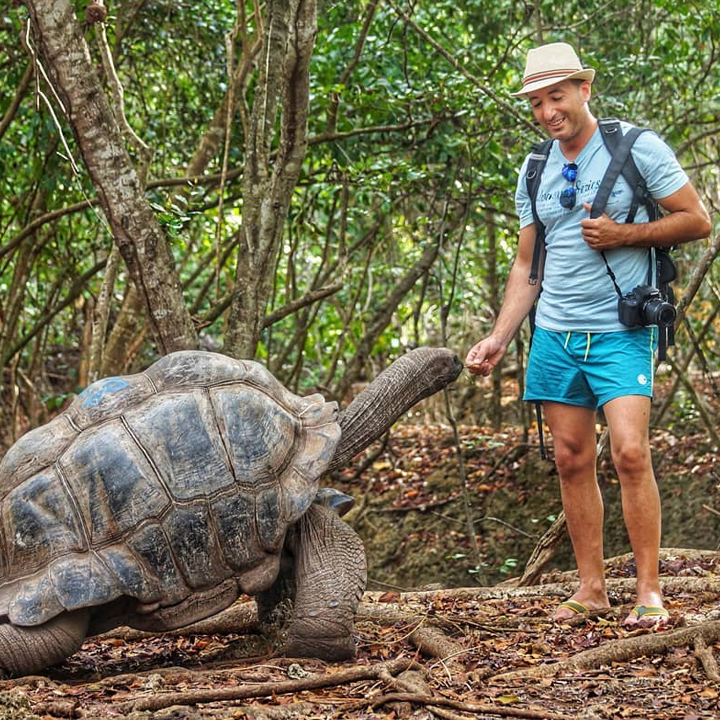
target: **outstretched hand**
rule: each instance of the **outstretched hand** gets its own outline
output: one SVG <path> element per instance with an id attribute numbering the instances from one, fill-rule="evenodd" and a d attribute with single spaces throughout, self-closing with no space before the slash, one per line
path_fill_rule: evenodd
<path id="1" fill-rule="evenodd" d="M 475 345 L 468 353 L 465 364 L 468 371 L 473 375 L 488 376 L 496 366 L 504 354 L 506 347 L 492 336 L 489 336 Z"/>
<path id="2" fill-rule="evenodd" d="M 597 251 L 603 251 L 623 246 L 625 243 L 622 237 L 622 226 L 613 220 L 604 212 L 599 218 L 586 218 L 581 221 L 581 229 L 583 239 L 590 248 Z M 583 206 L 589 213 L 593 207 L 590 203 L 584 202 Z"/>

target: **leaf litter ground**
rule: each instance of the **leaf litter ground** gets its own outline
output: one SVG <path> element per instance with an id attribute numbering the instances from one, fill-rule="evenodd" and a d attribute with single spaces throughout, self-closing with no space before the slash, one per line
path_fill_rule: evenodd
<path id="1" fill-rule="evenodd" d="M 276 656 L 272 649 L 277 639 L 255 634 L 254 603 L 245 598 L 201 630 L 154 637 L 126 630 L 88 640 L 77 654 L 44 675 L 0 682 L 0 719 L 67 718 L 197 719 L 254 718 L 550 718 L 689 720 L 720 718 L 720 678 L 714 658 L 720 648 L 720 556 L 712 551 L 666 550 L 661 567 L 667 605 L 673 615 L 670 626 L 660 631 L 626 630 L 620 625 L 632 604 L 632 558 L 624 555 L 607 562 L 607 572 L 613 609 L 606 614 L 557 624 L 549 619 L 557 602 L 571 593 L 576 581 L 573 571 L 549 571 L 536 586 L 522 588 L 509 581 L 491 586 L 430 589 L 425 591 L 369 590 L 363 599 L 355 628 L 359 655 L 353 663 L 335 664 Z M 393 449 L 375 457 L 373 499 L 388 493 L 390 512 L 459 500 L 459 491 L 438 492 L 427 479 L 453 462 L 454 447 L 443 440 L 448 428 L 413 428 L 396 433 Z M 518 439 L 503 434 L 482 436 L 494 443 L 502 462 L 468 458 L 468 485 L 471 495 L 492 494 L 513 481 L 518 462 L 511 449 Z M 699 443 L 681 448 L 670 433 L 661 451 L 665 463 L 676 461 L 695 474 L 715 472 L 712 456 Z M 415 467 L 401 458 L 418 458 Z M 691 469 L 682 461 L 694 457 Z M 478 438 L 477 427 L 467 437 Z"/>

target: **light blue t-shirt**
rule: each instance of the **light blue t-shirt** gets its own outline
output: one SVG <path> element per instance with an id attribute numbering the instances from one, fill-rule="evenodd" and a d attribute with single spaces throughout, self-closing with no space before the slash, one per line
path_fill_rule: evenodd
<path id="1" fill-rule="evenodd" d="M 583 207 L 583 202 L 592 203 L 611 159 L 598 128 L 577 158 L 576 203 L 571 211 L 562 207 L 559 200 L 560 193 L 572 185 L 562 175 L 563 165 L 568 162 L 561 152 L 558 142 L 553 142 L 538 190 L 537 209 L 539 218 L 546 228 L 546 254 L 541 292 L 537 307 L 536 325 L 554 331 L 611 332 L 626 329 L 618 320 L 618 297 L 600 253 L 589 248 L 582 238 L 580 222 L 590 214 Z M 689 179 L 670 148 L 653 132 L 642 132 L 632 147 L 633 158 L 653 197 L 658 200 L 668 197 L 686 184 Z M 622 293 L 626 294 L 638 285 L 647 284 L 649 264 L 648 248 L 618 248 L 605 253 Z M 605 211 L 615 222 L 624 223 L 632 201 L 631 188 L 620 175 L 611 193 Z M 519 174 L 515 198 L 521 228 L 533 223 L 532 209 L 526 186 L 527 157 Z M 633 222 L 648 222 L 648 215 L 641 204 Z M 622 122 L 622 129 L 625 133 L 632 125 Z"/>

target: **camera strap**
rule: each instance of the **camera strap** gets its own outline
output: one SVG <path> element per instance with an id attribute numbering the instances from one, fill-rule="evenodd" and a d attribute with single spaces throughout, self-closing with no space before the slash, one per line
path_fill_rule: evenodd
<path id="1" fill-rule="evenodd" d="M 616 277 L 610 266 L 604 251 L 599 251 L 602 257 L 606 267 L 607 273 L 611 280 L 614 286 L 616 292 L 619 298 L 622 298 L 622 292 L 617 282 Z"/>
<path id="2" fill-rule="evenodd" d="M 665 267 L 658 258 L 653 263 L 653 256 L 659 257 L 658 249 L 652 247 L 648 249 L 648 285 L 659 285 L 664 298 L 668 298 L 674 305 L 674 300 L 671 299 L 674 295 L 667 279 L 663 280 L 661 267 Z M 623 296 L 614 273 L 611 268 L 604 250 L 599 251 L 608 273 L 619 299 Z M 669 280 L 674 280 L 675 265 L 672 261 L 672 259 L 665 251 L 664 256 L 670 264 L 673 274 Z M 657 266 L 655 277 L 653 277 L 653 266 Z"/>
<path id="3" fill-rule="evenodd" d="M 602 215 L 617 180 L 622 174 L 633 192 L 633 198 L 626 222 L 633 222 L 639 203 L 647 204 L 647 187 L 632 158 L 631 150 L 638 136 L 649 129 L 632 126 L 623 134 L 618 120 L 613 118 L 599 119 L 599 125 L 602 137 L 611 156 L 611 160 L 602 179 L 591 208 L 590 217 L 597 218 Z M 621 298 L 622 294 L 604 251 L 600 251 L 606 268 L 617 294 Z M 648 282 L 652 282 L 652 251 L 650 250 L 650 268 Z M 648 209 L 649 220 L 655 220 L 658 214 Z"/>

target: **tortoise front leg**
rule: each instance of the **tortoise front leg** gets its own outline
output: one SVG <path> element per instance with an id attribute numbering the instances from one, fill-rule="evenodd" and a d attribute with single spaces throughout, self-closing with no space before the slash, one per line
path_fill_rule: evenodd
<path id="1" fill-rule="evenodd" d="M 314 503 L 294 528 L 289 538 L 289 547 L 295 558 L 295 582 L 296 590 L 293 614 L 284 651 L 288 657 L 317 657 L 327 660 L 343 660 L 355 657 L 356 649 L 352 634 L 355 614 L 366 584 L 366 559 L 362 542 L 354 530 L 333 511 Z"/>
<path id="2" fill-rule="evenodd" d="M 35 626 L 18 626 L 7 623 L 0 625 L 0 669 L 10 676 L 20 676 L 42 671 L 47 667 L 58 663 L 76 652 L 82 646 L 87 634 L 90 614 L 88 610 L 82 609 L 60 614 L 43 625 Z"/>

